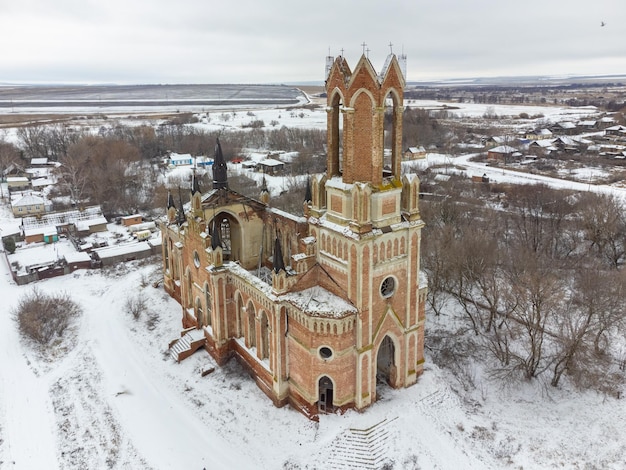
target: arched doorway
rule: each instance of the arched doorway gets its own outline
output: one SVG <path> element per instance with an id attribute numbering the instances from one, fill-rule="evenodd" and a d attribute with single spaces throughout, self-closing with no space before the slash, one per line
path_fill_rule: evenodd
<path id="1" fill-rule="evenodd" d="M 270 344 L 269 323 L 267 315 L 265 311 L 262 311 L 260 321 L 260 343 L 259 348 L 260 359 L 269 359 L 270 349 Z"/>
<path id="2" fill-rule="evenodd" d="M 388 336 L 385 336 L 379 347 L 377 354 L 376 367 L 376 394 L 379 398 L 379 386 L 383 387 L 387 385 L 392 387 L 396 387 L 397 375 L 397 370 L 395 360 L 395 346 L 392 339 Z"/>
<path id="3" fill-rule="evenodd" d="M 328 376 L 324 376 L 319 379 L 318 386 L 318 412 L 323 413 L 332 412 L 334 409 L 333 403 L 334 393 L 334 389 L 332 380 Z"/>
<path id="4" fill-rule="evenodd" d="M 248 348 L 252 348 L 256 347 L 256 328 L 255 309 L 253 304 L 250 301 L 246 309 L 247 317 L 247 332 L 246 345 Z"/>
<path id="5" fill-rule="evenodd" d="M 196 297 L 195 304 L 195 313 L 197 321 L 197 327 L 201 329 L 204 325 L 204 316 L 201 301 L 199 297 Z"/>
<path id="6" fill-rule="evenodd" d="M 212 298 L 211 294 L 210 289 L 207 283 L 205 283 L 204 288 L 205 297 L 206 313 L 206 325 L 212 327 L 212 309 L 213 307 L 212 302 Z"/>
<path id="7" fill-rule="evenodd" d="M 236 309 L 235 321 L 235 325 L 234 329 L 235 337 L 240 338 L 244 335 L 243 329 L 244 330 L 242 318 L 243 318 L 243 300 L 241 294 L 238 293 L 236 299 L 235 307 Z"/>
<path id="8" fill-rule="evenodd" d="M 189 268 L 187 268 L 186 273 L 186 294 L 187 302 L 186 307 L 189 308 L 193 308 L 193 281 L 191 272 Z"/>

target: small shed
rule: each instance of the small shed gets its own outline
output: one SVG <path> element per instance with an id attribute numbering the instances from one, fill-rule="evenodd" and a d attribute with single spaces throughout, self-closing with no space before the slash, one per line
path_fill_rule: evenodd
<path id="1" fill-rule="evenodd" d="M 259 166 L 265 174 L 275 175 L 283 171 L 285 165 L 284 162 L 270 158 L 268 158 L 259 162 Z"/>
<path id="2" fill-rule="evenodd" d="M 87 252 L 76 252 L 74 253 L 68 253 L 64 255 L 65 261 L 72 272 L 78 269 L 91 269 L 91 258 Z"/>
<path id="3" fill-rule="evenodd" d="M 150 246 L 146 241 L 114 246 L 98 249 L 93 251 L 98 259 L 100 260 L 103 266 L 110 266 L 122 262 L 145 258 L 151 255 L 152 251 Z"/>
<path id="4" fill-rule="evenodd" d="M 129 233 L 136 233 L 142 231 L 147 231 L 145 230 L 152 232 L 156 230 L 156 223 L 152 221 L 148 221 L 150 222 L 145 222 L 138 224 L 133 225 L 128 228 Z"/>
<path id="5" fill-rule="evenodd" d="M 43 242 L 47 244 L 54 243 L 58 241 L 59 240 L 59 236 L 56 227 L 47 227 L 47 229 L 43 231 Z"/>
<path id="6" fill-rule="evenodd" d="M 8 177 L 6 178 L 8 190 L 10 191 L 23 190 L 30 189 L 31 185 L 30 179 L 28 177 L 20 176 L 16 176 L 14 177 Z"/>
<path id="7" fill-rule="evenodd" d="M 133 214 L 135 215 L 132 215 L 121 217 L 121 224 L 124 226 L 129 226 L 139 224 L 143 222 L 143 218 L 142 215 L 138 214 Z"/>
<path id="8" fill-rule="evenodd" d="M 30 161 L 31 166 L 35 167 L 38 166 L 47 166 L 49 162 L 47 157 L 38 157 L 34 158 L 31 158 L 31 163 Z"/>
<path id="9" fill-rule="evenodd" d="M 404 154 L 404 158 L 407 160 L 413 160 L 426 158 L 426 151 L 424 147 L 422 146 L 418 146 L 420 147 L 409 147 L 405 150 Z"/>

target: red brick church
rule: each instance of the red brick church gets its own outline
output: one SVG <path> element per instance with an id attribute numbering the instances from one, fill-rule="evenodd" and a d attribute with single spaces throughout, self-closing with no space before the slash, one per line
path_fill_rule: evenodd
<path id="1" fill-rule="evenodd" d="M 419 210 L 419 180 L 415 174 L 402 174 L 403 59 L 391 54 L 378 75 L 364 54 L 352 71 L 343 56 L 327 58 L 327 171 L 310 177 L 302 215 L 292 215 L 272 208 L 268 192 L 263 188 L 258 200 L 244 196 L 228 188 L 227 167 L 218 141 L 213 169 L 213 189 L 203 194 L 194 178 L 189 209 L 177 208 L 170 197 L 166 222 L 162 224 L 164 289 L 182 305 L 182 325 L 188 346 L 178 348 L 179 360 L 200 345 L 221 365 L 234 356 L 248 369 L 260 388 L 278 407 L 288 403 L 308 415 L 348 408 L 362 409 L 376 401 L 382 386 L 407 387 L 415 383 L 423 368 L 426 283 L 420 273 L 421 220 Z"/>

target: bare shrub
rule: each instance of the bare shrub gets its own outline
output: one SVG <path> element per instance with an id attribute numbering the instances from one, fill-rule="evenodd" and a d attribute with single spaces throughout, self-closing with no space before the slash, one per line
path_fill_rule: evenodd
<path id="1" fill-rule="evenodd" d="M 147 307 L 147 301 L 145 297 L 141 294 L 134 297 L 127 298 L 125 305 L 126 311 L 132 315 L 135 320 L 139 320 L 141 316 L 142 312 L 146 311 Z"/>
<path id="2" fill-rule="evenodd" d="M 82 312 L 82 308 L 70 298 L 69 293 L 45 294 L 35 287 L 28 293 L 21 297 L 16 308 L 12 311 L 14 318 L 17 322 L 20 333 L 43 346 L 49 345 L 54 339 L 62 337 L 64 333 L 74 318 L 79 316 Z"/>
<path id="3" fill-rule="evenodd" d="M 160 321 L 159 315 L 157 313 L 153 312 L 148 312 L 146 321 L 145 322 L 146 326 L 149 331 L 153 331 L 156 327 L 157 325 Z"/>

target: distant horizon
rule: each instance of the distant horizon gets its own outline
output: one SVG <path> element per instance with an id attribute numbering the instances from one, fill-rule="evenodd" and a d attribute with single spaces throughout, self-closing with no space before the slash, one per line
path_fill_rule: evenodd
<path id="1" fill-rule="evenodd" d="M 84 87 L 112 86 L 110 87 L 160 86 L 245 86 L 324 86 L 324 80 L 306 80 L 300 81 L 256 82 L 182 82 L 178 83 L 160 82 L 104 82 L 56 81 L 45 82 L 15 81 L 0 82 L 0 87 L 63 87 L 67 86 Z M 492 82 L 503 82 L 522 81 L 526 83 L 551 81 L 592 80 L 604 81 L 614 79 L 621 79 L 626 80 L 626 73 L 602 73 L 598 74 L 551 74 L 543 75 L 539 74 L 517 75 L 486 75 L 446 77 L 422 79 L 406 79 L 407 85 L 414 84 L 453 84 L 457 82 L 479 82 L 480 86 Z M 466 85 L 471 85 L 471 83 L 462 83 Z"/>

